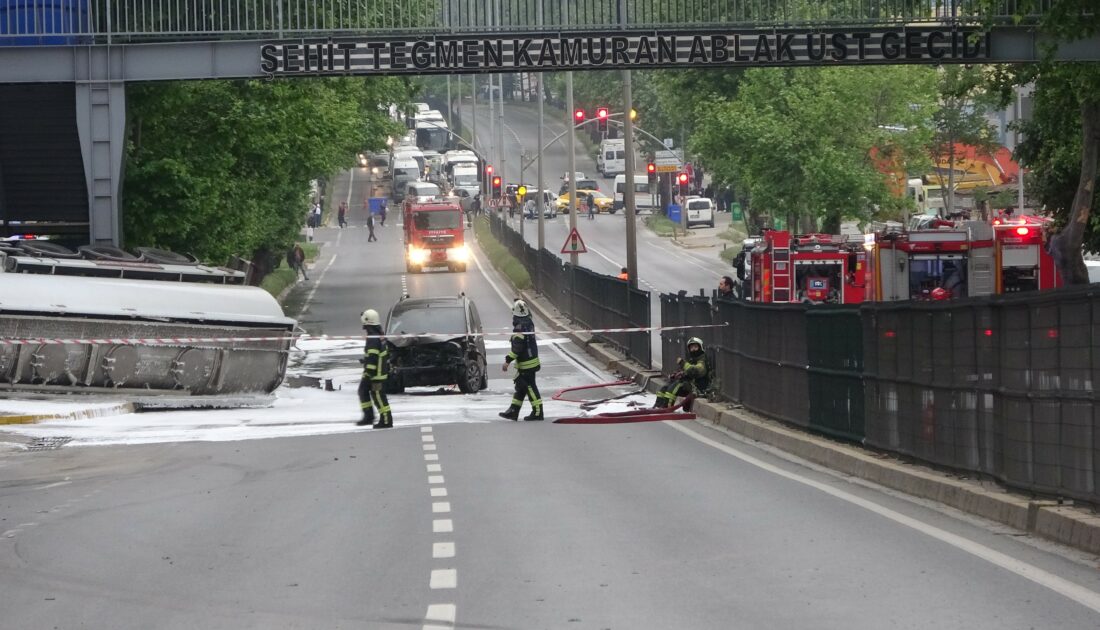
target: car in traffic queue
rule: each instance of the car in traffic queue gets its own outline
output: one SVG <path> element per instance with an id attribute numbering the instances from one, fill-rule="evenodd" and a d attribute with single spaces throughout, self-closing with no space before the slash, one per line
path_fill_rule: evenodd
<path id="1" fill-rule="evenodd" d="M 600 191 L 600 187 L 597 180 L 589 178 L 579 178 L 576 182 L 576 191 Z M 559 195 L 567 194 L 570 189 L 570 184 L 568 180 L 565 180 L 559 190 Z"/>
<path id="2" fill-rule="evenodd" d="M 385 386 L 389 393 L 402 393 L 406 387 L 425 386 L 457 386 L 462 393 L 474 393 L 487 388 L 487 356 L 480 317 L 474 302 L 464 295 L 454 297 L 404 298 L 392 307 L 387 317 L 386 330 L 391 372 Z"/>
<path id="3" fill-rule="evenodd" d="M 578 189 L 578 199 L 573 205 L 574 208 L 578 208 L 581 212 L 587 212 L 587 197 L 590 193 L 594 198 L 595 204 L 597 212 L 604 213 L 615 213 L 613 198 L 604 193 L 597 190 L 582 190 Z M 567 212 L 570 205 L 570 196 L 568 190 L 555 200 L 555 205 L 559 212 Z"/>
<path id="4" fill-rule="evenodd" d="M 694 226 L 704 225 L 711 228 L 715 227 L 714 203 L 711 199 L 699 196 L 691 196 L 686 199 L 684 203 L 687 214 L 686 219 L 686 225 L 689 229 Z"/>
<path id="5" fill-rule="evenodd" d="M 543 213 L 545 218 L 555 218 L 558 213 L 558 198 L 550 189 L 544 189 L 542 193 L 543 195 Z M 537 193 L 532 191 L 528 192 L 524 200 L 524 216 L 529 219 L 533 219 L 537 218 L 537 210 L 538 200 Z"/>

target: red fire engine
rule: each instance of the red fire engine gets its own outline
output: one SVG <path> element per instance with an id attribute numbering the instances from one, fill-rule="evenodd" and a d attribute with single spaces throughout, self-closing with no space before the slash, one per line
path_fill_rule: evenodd
<path id="1" fill-rule="evenodd" d="M 851 243 L 843 236 L 816 234 L 792 236 L 788 231 L 765 231 L 761 240 L 750 253 L 751 300 L 769 303 L 797 303 L 805 301 L 833 303 L 858 303 L 864 300 L 867 254 L 858 243 Z"/>
<path id="2" fill-rule="evenodd" d="M 996 238 L 996 258 L 999 271 L 996 280 L 996 293 L 1005 293 L 1056 288 L 1063 285 L 1062 279 L 1043 243 L 1043 230 L 1050 223 L 1050 219 L 1029 215 L 1016 216 L 1002 215 L 993 219 L 992 223 Z"/>
<path id="3" fill-rule="evenodd" d="M 905 231 L 898 229 L 889 229 L 865 235 L 864 247 L 870 254 L 869 262 L 871 282 L 867 283 L 866 301 L 939 300 L 991 294 L 995 291 L 995 251 L 993 230 L 988 223 L 977 221 L 962 221 L 946 228 Z"/>
<path id="4" fill-rule="evenodd" d="M 429 202 L 427 203 L 409 203 L 404 206 L 404 233 L 406 249 L 406 265 L 408 273 L 417 273 L 428 267 L 444 267 L 453 271 L 465 271 L 471 253 L 464 242 L 463 214 L 459 205 L 452 202 Z"/>

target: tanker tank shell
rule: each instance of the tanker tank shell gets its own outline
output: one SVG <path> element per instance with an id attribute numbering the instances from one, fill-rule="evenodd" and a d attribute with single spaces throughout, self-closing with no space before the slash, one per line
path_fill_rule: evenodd
<path id="1" fill-rule="evenodd" d="M 16 396 L 27 393 L 89 393 L 121 395 L 129 399 L 204 400 L 203 405 L 219 399 L 247 400 L 251 397 L 267 397 L 283 381 L 295 320 L 285 316 L 275 298 L 257 287 L 204 283 L 155 281 L 13 273 L 0 273 L 0 339 L 175 339 L 164 343 L 96 343 L 0 345 L 0 396 Z M 186 341 L 182 338 L 232 338 L 224 341 Z M 256 337 L 278 337 L 273 340 L 248 341 Z"/>

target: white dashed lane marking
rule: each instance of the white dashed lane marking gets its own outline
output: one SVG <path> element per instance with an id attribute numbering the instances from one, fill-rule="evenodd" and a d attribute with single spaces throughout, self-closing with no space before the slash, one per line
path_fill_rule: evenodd
<path id="1" fill-rule="evenodd" d="M 426 443 L 430 443 L 435 441 L 435 439 L 433 435 L 427 434 L 421 436 L 422 442 Z"/>
<path id="2" fill-rule="evenodd" d="M 424 455 L 425 461 L 438 461 L 439 456 L 435 453 L 427 453 Z"/>
<path id="3" fill-rule="evenodd" d="M 433 533 L 451 533 L 454 531 L 453 526 L 453 521 L 450 519 L 435 519 L 433 522 Z"/>
<path id="4" fill-rule="evenodd" d="M 455 544 L 452 542 L 438 542 L 433 544 L 433 558 L 439 559 L 442 558 L 453 558 L 455 555 Z"/>
<path id="5" fill-rule="evenodd" d="M 434 590 L 443 589 L 453 589 L 457 587 L 457 569 L 438 569 L 431 572 L 430 583 L 430 588 Z"/>
<path id="6" fill-rule="evenodd" d="M 421 436 L 426 470 L 428 474 L 429 492 L 432 499 L 447 497 L 449 492 L 443 485 L 445 480 L 441 474 L 442 470 L 434 438 L 432 427 L 421 427 Z M 422 630 L 453 630 L 456 617 L 456 605 L 452 603 L 434 603 L 429 605 L 425 615 Z M 431 570 L 429 585 L 432 590 L 452 590 L 457 588 L 457 570 L 453 568 L 435 569 Z M 453 559 L 455 555 L 455 545 L 453 541 L 433 541 L 432 559 Z M 451 519 L 434 518 L 432 522 L 432 530 L 434 534 L 449 534 L 454 532 L 454 525 Z M 451 513 L 451 505 L 449 501 L 432 501 L 432 515 L 444 515 Z"/>
<path id="7" fill-rule="evenodd" d="M 440 464 L 427 464 L 426 466 L 427 472 L 431 473 L 436 472 L 441 472 L 442 470 Z"/>
<path id="8" fill-rule="evenodd" d="M 448 496 L 448 492 L 446 488 L 438 487 L 430 488 L 430 495 L 433 497 L 444 497 Z"/>
<path id="9" fill-rule="evenodd" d="M 451 506 L 449 502 L 434 502 L 432 505 L 432 513 L 449 513 L 451 510 Z"/>
<path id="10" fill-rule="evenodd" d="M 441 484 L 445 483 L 444 477 L 441 475 L 433 475 L 428 477 L 429 484 Z"/>

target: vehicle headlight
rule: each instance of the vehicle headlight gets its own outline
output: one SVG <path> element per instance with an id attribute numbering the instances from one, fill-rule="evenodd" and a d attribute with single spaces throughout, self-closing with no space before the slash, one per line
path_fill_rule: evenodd
<path id="1" fill-rule="evenodd" d="M 470 251 L 467 245 L 465 244 L 459 247 L 453 248 L 448 251 L 448 258 L 458 262 L 467 262 L 470 257 Z"/>
<path id="2" fill-rule="evenodd" d="M 410 248 L 408 255 L 410 262 L 414 264 L 421 264 L 427 261 L 429 253 L 426 249 L 416 248 Z"/>

